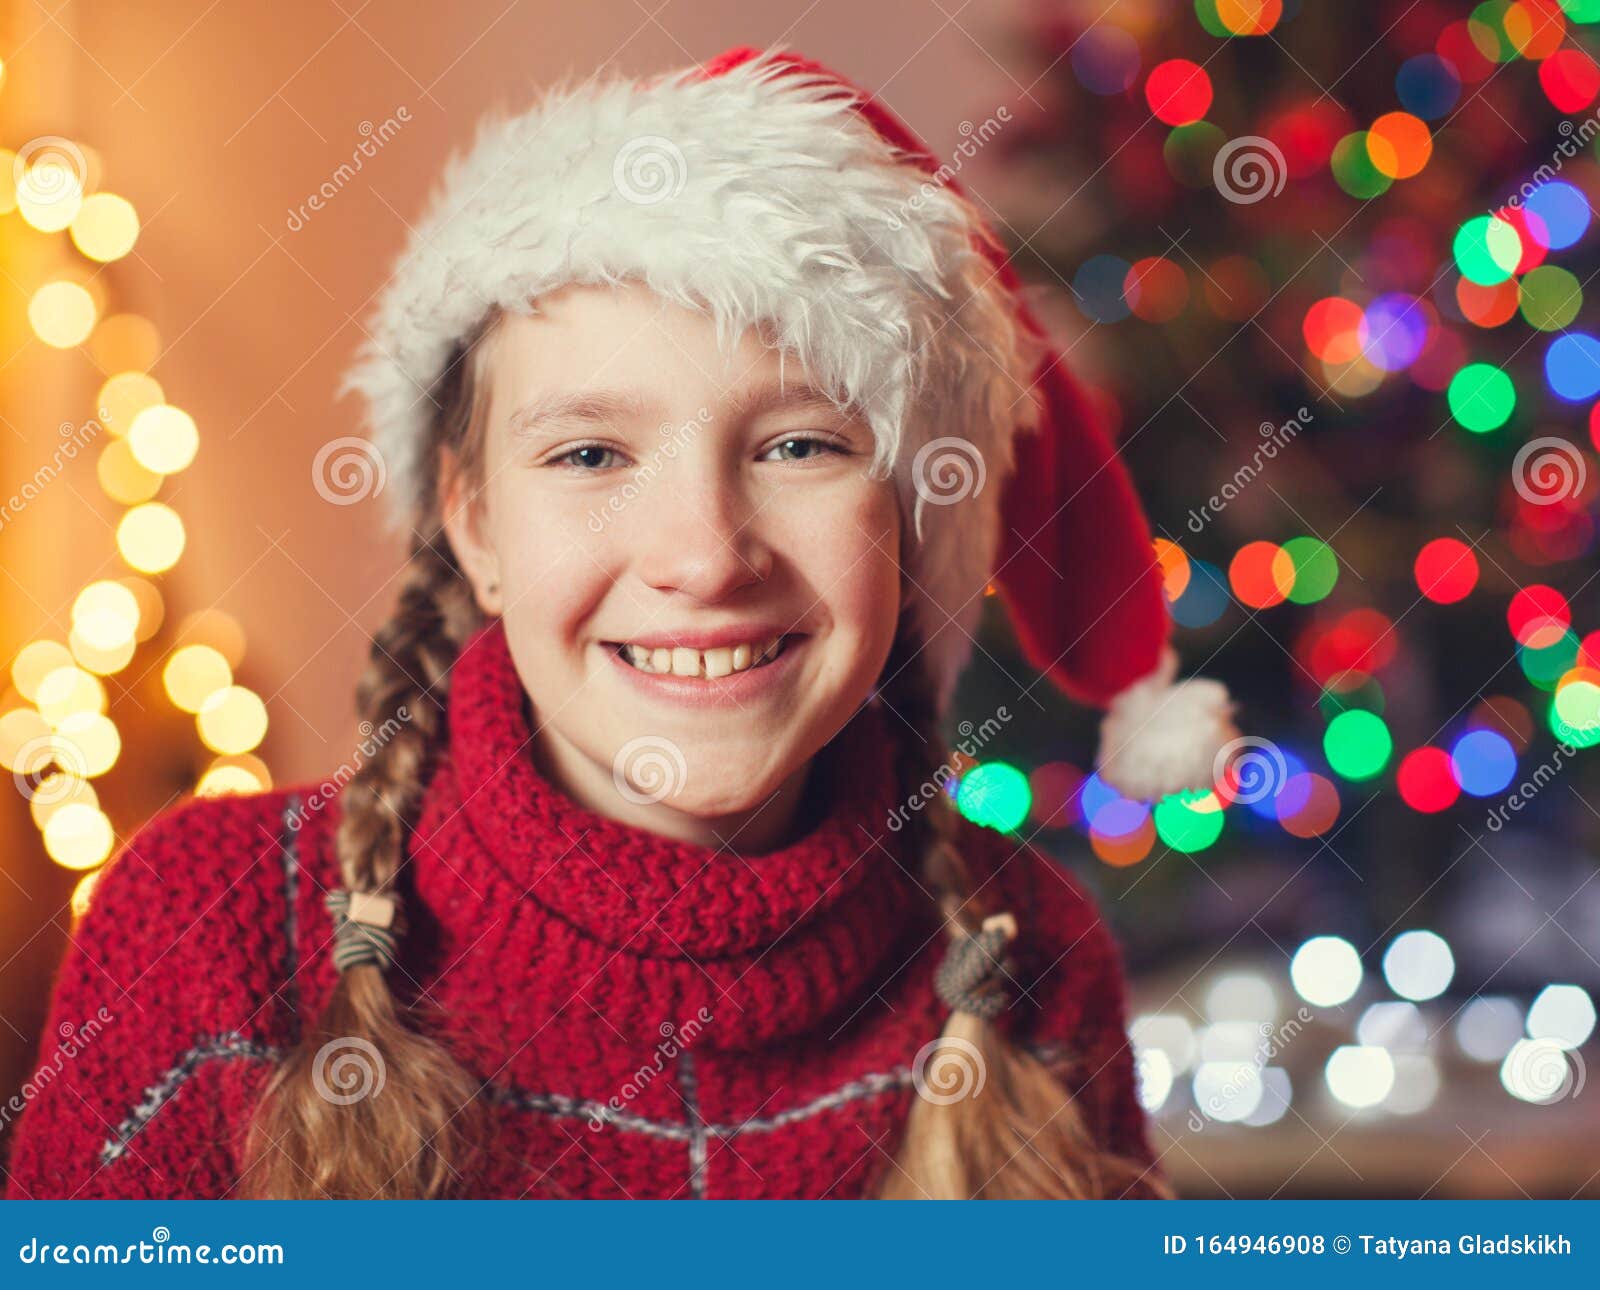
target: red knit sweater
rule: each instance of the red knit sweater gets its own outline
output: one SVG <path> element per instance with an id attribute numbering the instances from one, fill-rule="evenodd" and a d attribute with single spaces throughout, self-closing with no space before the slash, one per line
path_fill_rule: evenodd
<path id="1" fill-rule="evenodd" d="M 931 980 L 944 944 L 888 815 L 898 802 L 884 714 L 870 703 L 820 755 L 818 797 L 829 809 L 803 839 L 766 855 L 741 857 L 666 839 L 589 812 L 542 779 L 532 762 L 519 682 L 497 622 L 479 633 L 453 668 L 448 743 L 412 838 L 406 906 L 412 925 L 391 978 L 402 995 L 432 1006 L 446 1044 L 486 1086 L 495 1123 L 483 1169 L 465 1190 L 480 1197 L 860 1197 L 889 1161 L 911 1103 L 913 1063 L 946 1017 Z M 241 1130 L 272 1066 L 335 984 L 324 891 L 341 885 L 331 848 L 339 796 L 308 784 L 256 795 L 195 799 L 153 820 L 113 860 L 75 932 L 56 987 L 40 1064 L 9 1155 L 11 1197 L 223 1197 L 236 1185 Z M 1013 1008 L 1000 1023 L 1053 1064 L 1105 1146 L 1149 1161 L 1144 1119 L 1135 1097 L 1118 950 L 1083 891 L 1054 863 L 994 832 L 964 826 L 977 880 L 995 883 L 1025 930 Z"/>

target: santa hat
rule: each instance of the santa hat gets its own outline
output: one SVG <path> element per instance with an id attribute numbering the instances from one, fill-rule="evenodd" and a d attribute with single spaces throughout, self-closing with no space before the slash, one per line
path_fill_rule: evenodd
<path id="1" fill-rule="evenodd" d="M 383 292 L 347 387 L 364 393 L 397 527 L 409 526 L 426 500 L 424 462 L 439 377 L 492 309 L 534 314 L 539 296 L 565 284 L 639 281 L 668 300 L 711 313 L 725 341 L 761 324 L 773 343 L 804 358 L 810 379 L 865 415 L 876 438 L 875 468 L 895 478 L 908 526 L 903 554 L 911 617 L 946 707 L 971 650 L 986 591 L 992 584 L 1008 610 L 1025 656 L 1071 698 L 1110 710 L 1102 726 L 1100 773 L 1118 791 L 1146 800 L 1215 782 L 1218 756 L 1233 735 L 1227 693 L 1214 681 L 1175 682 L 1168 618 L 1149 527 L 1127 473 L 1080 388 L 1025 303 L 1003 248 L 964 193 L 918 138 L 878 102 L 837 74 L 790 52 L 735 48 L 701 66 L 642 81 L 593 79 L 549 92 L 529 112 L 484 123 L 471 150 L 452 162 Z"/>

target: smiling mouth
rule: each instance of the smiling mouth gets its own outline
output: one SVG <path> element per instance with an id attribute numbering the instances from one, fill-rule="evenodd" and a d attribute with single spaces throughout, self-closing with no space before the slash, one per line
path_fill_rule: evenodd
<path id="1" fill-rule="evenodd" d="M 604 642 L 605 646 L 636 670 L 649 674 L 695 679 L 716 679 L 766 666 L 780 656 L 795 637 L 790 634 L 753 642 L 704 650 L 681 647 L 647 647 L 621 642 Z"/>

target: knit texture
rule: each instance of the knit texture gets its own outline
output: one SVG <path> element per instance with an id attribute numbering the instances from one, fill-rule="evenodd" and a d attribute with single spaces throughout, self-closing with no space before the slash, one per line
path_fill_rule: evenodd
<path id="1" fill-rule="evenodd" d="M 933 986 L 945 944 L 913 862 L 886 823 L 905 795 L 896 786 L 889 739 L 900 724 L 869 703 L 820 754 L 805 801 L 815 825 L 793 844 L 753 857 L 671 841 L 598 815 L 565 796 L 535 770 L 521 687 L 497 621 L 472 640 L 452 670 L 448 747 L 428 786 L 402 885 L 409 927 L 389 978 L 485 1087 L 494 1129 L 464 1193 L 477 1197 L 850 1198 L 870 1194 L 894 1153 L 913 1097 L 913 1067 L 948 1015 Z M 55 988 L 38 1070 L 10 1147 L 8 1196 L 206 1198 L 232 1194 L 247 1119 L 273 1066 L 335 986 L 327 890 L 343 886 L 331 848 L 340 800 L 327 786 L 299 785 L 257 795 L 194 799 L 154 819 L 117 854 L 74 933 Z M 1097 1138 L 1110 1149 L 1151 1161 L 1126 1035 L 1120 954 L 1086 894 L 1061 868 L 1015 840 L 964 824 L 963 849 L 979 883 L 993 883 L 1022 926 L 1002 1027 L 1053 1064 Z M 77 1032 L 70 1057 L 59 1053 L 60 1037 Z"/>

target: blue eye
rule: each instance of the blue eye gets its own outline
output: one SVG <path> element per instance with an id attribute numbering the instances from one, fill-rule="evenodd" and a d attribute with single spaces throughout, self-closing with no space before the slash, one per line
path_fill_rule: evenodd
<path id="1" fill-rule="evenodd" d="M 823 453 L 842 454 L 847 451 L 843 447 L 825 438 L 796 436 L 787 438 L 774 446 L 773 452 L 788 449 L 813 450 L 817 451 L 802 451 L 799 455 L 786 457 L 785 460 L 805 460 Z"/>
<path id="2" fill-rule="evenodd" d="M 554 459 L 552 464 L 571 465 L 581 470 L 599 470 L 609 463 L 603 459 L 615 450 L 600 445 L 584 445 L 573 449 Z"/>

